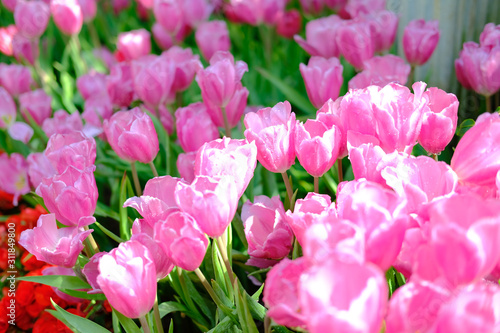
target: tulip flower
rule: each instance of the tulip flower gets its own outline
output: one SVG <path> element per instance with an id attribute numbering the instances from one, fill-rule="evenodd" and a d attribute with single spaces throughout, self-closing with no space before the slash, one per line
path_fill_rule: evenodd
<path id="1" fill-rule="evenodd" d="M 292 327 L 306 327 L 306 319 L 303 315 L 299 301 L 299 287 L 301 276 L 307 268 L 304 258 L 299 258 L 292 261 L 287 258 L 285 258 L 268 272 L 263 293 L 263 300 L 268 310 L 266 315 L 274 320 L 277 324 Z"/>
<path id="2" fill-rule="evenodd" d="M 480 36 L 480 45 L 483 46 L 499 46 L 500 44 L 500 25 L 496 25 L 493 23 L 490 23 L 486 24 Z"/>
<path id="3" fill-rule="evenodd" d="M 25 37 L 23 34 L 17 33 L 13 36 L 12 42 L 12 46 L 13 56 L 20 62 L 26 62 L 32 65 L 34 65 L 40 53 L 39 46 L 39 39 L 32 39 Z"/>
<path id="4" fill-rule="evenodd" d="M 255 113 L 249 113 L 245 115 L 244 122 L 246 129 L 244 134 L 249 142 L 255 142 L 257 149 L 257 158 L 262 165 L 271 172 L 283 173 L 291 167 L 295 161 L 295 146 L 294 141 L 296 120 L 295 115 L 291 110 L 290 102 L 286 101 L 277 104 L 272 108 L 264 108 Z"/>
<path id="5" fill-rule="evenodd" d="M 178 170 L 180 175 L 186 182 L 190 183 L 194 180 L 195 176 L 194 172 L 195 166 L 195 162 L 197 154 L 197 152 L 190 152 L 188 153 L 183 153 L 179 154 L 176 164 Z"/>
<path id="6" fill-rule="evenodd" d="M 95 167 L 91 167 L 84 170 L 80 170 L 70 165 L 62 173 L 51 178 L 43 178 L 41 184 L 36 188 L 36 193 L 44 199 L 44 202 L 49 212 L 54 213 L 58 221 L 67 226 L 85 226 L 94 222 L 86 218 L 94 214 L 96 207 L 98 195 L 97 187 L 93 173 Z"/>
<path id="7" fill-rule="evenodd" d="M 397 14 L 391 11 L 386 10 L 382 10 L 371 13 L 367 17 L 367 18 L 371 24 L 372 33 L 372 37 L 374 41 L 374 45 L 375 53 L 382 53 L 390 50 L 394 42 L 397 33 L 398 23 L 399 19 Z"/>
<path id="8" fill-rule="evenodd" d="M 27 113 L 32 117 L 36 124 L 41 126 L 46 118 L 50 118 L 52 111 L 51 104 L 52 98 L 48 95 L 47 95 L 43 89 L 39 89 L 24 93 L 19 96 L 20 109 L 21 113 L 26 121 L 29 119 Z"/>
<path id="9" fill-rule="evenodd" d="M 13 50 L 12 41 L 14 36 L 17 32 L 18 31 L 16 26 L 12 24 L 6 27 L 0 27 L 0 52 L 3 53 L 8 56 L 12 56 L 13 54 Z"/>
<path id="10" fill-rule="evenodd" d="M 403 42 L 403 48 L 407 61 L 413 66 L 421 66 L 427 62 L 435 50 L 440 38 L 439 23 L 437 20 L 431 21 L 427 21 L 421 19 L 411 21 L 404 29 L 402 44 Z"/>
<path id="11" fill-rule="evenodd" d="M 151 40 L 150 33 L 144 29 L 140 29 L 118 34 L 117 49 L 121 56 L 127 61 L 138 59 L 142 56 L 147 55 L 151 53 Z"/>
<path id="12" fill-rule="evenodd" d="M 155 22 L 152 27 L 151 30 L 154 39 L 157 44 L 161 49 L 166 50 L 173 46 L 174 45 L 174 41 L 173 37 L 168 33 L 162 25 L 157 22 Z"/>
<path id="13" fill-rule="evenodd" d="M 50 4 L 50 8 L 54 21 L 56 25 L 64 34 L 69 35 L 77 35 L 80 31 L 82 27 L 83 23 L 83 18 L 82 11 L 80 5 L 77 0 L 51 0 Z"/>
<path id="14" fill-rule="evenodd" d="M 62 228 L 58 229 L 57 227 L 55 214 L 44 214 L 39 217 L 37 225 L 34 229 L 28 229 L 22 232 L 19 243 L 39 260 L 46 262 L 52 265 L 56 265 L 71 268 L 74 266 L 80 253 L 84 247 L 83 242 L 93 230 L 88 230 L 84 231 L 77 226 Z M 83 224 L 87 225 L 96 222 L 93 217 L 89 216 L 81 220 Z"/>
<path id="15" fill-rule="evenodd" d="M 14 14 L 14 18 L 18 32 L 29 38 L 38 38 L 45 32 L 50 16 L 50 10 L 48 5 L 42 1 L 19 1 L 15 8 Z"/>
<path id="16" fill-rule="evenodd" d="M 111 146 L 118 156 L 127 161 L 138 161 L 146 164 L 152 162 L 156 156 L 159 150 L 158 138 L 152 120 L 148 115 L 138 108 L 127 111 L 120 111 L 114 114 L 109 120 L 105 120 L 103 124 L 104 130 L 108 140 Z"/>
<path id="17" fill-rule="evenodd" d="M 58 173 L 56 169 L 49 160 L 44 153 L 31 153 L 27 158 L 28 166 L 29 164 L 28 170 L 29 178 L 31 185 L 36 189 L 41 182 L 43 178 L 50 178 Z"/>
<path id="18" fill-rule="evenodd" d="M 278 13 L 284 11 L 286 4 L 286 0 L 230 0 L 230 5 L 234 15 L 241 21 L 253 25 L 258 25 L 264 23 L 271 25 L 275 24 Z"/>
<path id="19" fill-rule="evenodd" d="M 106 75 L 94 71 L 87 74 L 81 76 L 77 78 L 76 83 L 77 88 L 84 100 L 91 99 L 93 96 L 101 94 L 106 91 Z"/>
<path id="20" fill-rule="evenodd" d="M 6 7 L 5 8 L 12 12 L 14 12 L 16 7 L 17 3 L 19 0 L 2 0 L 2 4 Z"/>
<path id="21" fill-rule="evenodd" d="M 309 60 L 308 65 L 300 64 L 300 71 L 304 80 L 308 96 L 314 106 L 319 109 L 328 99 L 334 100 L 338 97 L 343 81 L 342 73 L 343 68 L 338 58 L 325 59 L 321 57 L 312 56 Z"/>
<path id="22" fill-rule="evenodd" d="M 217 126 L 212 121 L 207 111 L 205 104 L 199 102 L 191 104 L 186 107 L 178 109 L 175 114 L 176 122 L 177 136 L 179 140 L 179 143 L 186 152 L 196 151 L 205 143 L 213 140 L 219 138 L 219 132 Z"/>
<path id="23" fill-rule="evenodd" d="M 327 17 L 316 19 L 306 24 L 306 40 L 297 35 L 294 38 L 297 43 L 308 53 L 312 56 L 317 56 L 325 58 L 339 57 L 340 52 L 336 37 L 340 26 L 343 22 L 341 18 L 336 15 L 332 15 Z"/>
<path id="24" fill-rule="evenodd" d="M 14 206 L 17 206 L 18 202 L 19 196 L 29 193 L 30 189 L 28 179 L 28 164 L 22 155 L 17 153 L 13 153 L 9 156 L 4 152 L 0 157 L 0 166 L 1 170 L 0 175 L 0 189 L 3 191 L 14 195 L 13 202 Z"/>
<path id="25" fill-rule="evenodd" d="M 176 93 L 181 92 L 187 89 L 192 82 L 197 72 L 203 68 L 198 55 L 193 54 L 190 48 L 183 49 L 177 46 L 173 46 L 166 51 L 162 53 L 162 57 L 169 60 L 174 64 L 175 74 L 173 81 L 169 98 L 170 98 L 172 103 Z"/>
<path id="26" fill-rule="evenodd" d="M 300 12 L 294 9 L 278 13 L 276 25 L 276 31 L 279 35 L 289 39 L 291 39 L 297 34 L 301 31 L 302 25 L 302 18 Z"/>
<path id="27" fill-rule="evenodd" d="M 131 65 L 127 63 L 119 63 L 110 68 L 110 73 L 106 79 L 106 88 L 109 98 L 114 105 L 121 107 L 128 107 L 134 98 L 134 91 L 132 71 Z"/>
<path id="28" fill-rule="evenodd" d="M 63 173 L 69 165 L 78 169 L 83 170 L 89 167 L 93 167 L 96 156 L 96 144 L 94 139 L 86 137 L 82 132 L 73 131 L 65 134 L 55 134 L 50 138 L 44 153 L 47 158 L 56 169 L 59 174 Z"/>
<path id="29" fill-rule="evenodd" d="M 154 15 L 158 23 L 172 36 L 177 34 L 184 24 L 184 20 L 181 2 L 176 0 L 155 0 L 153 10 Z"/>
<path id="30" fill-rule="evenodd" d="M 366 88 L 371 85 L 376 85 L 380 87 L 383 87 L 388 84 L 393 82 L 402 85 L 406 85 L 411 69 L 410 65 L 406 64 L 402 58 L 389 54 L 384 56 L 376 56 L 364 62 L 364 70 L 353 77 L 349 82 L 349 89 L 361 89 Z"/>
<path id="31" fill-rule="evenodd" d="M 174 64 L 163 57 L 150 55 L 151 56 L 145 56 L 132 62 L 132 70 L 134 85 L 134 89 L 138 97 L 146 104 L 155 109 L 160 105 L 164 104 L 170 92 L 174 78 L 175 73 Z"/>
<path id="32" fill-rule="evenodd" d="M 97 12 L 97 0 L 78 0 L 82 13 L 83 21 L 88 23 L 88 22 L 92 21 L 95 17 Z"/>
<path id="33" fill-rule="evenodd" d="M 386 0 L 349 0 L 346 4 L 344 1 L 344 8 L 342 8 L 340 14 L 344 15 L 343 18 L 356 18 L 360 16 L 374 14 L 374 13 L 382 11 L 386 9 Z M 338 2 L 340 0 L 333 0 Z M 332 0 L 326 0 L 327 2 Z"/>
<path id="34" fill-rule="evenodd" d="M 198 268 L 204 259 L 208 244 L 208 240 L 191 216 L 182 212 L 174 212 L 164 220 L 155 224 L 154 229 L 154 238 L 166 254 L 173 262 L 177 266 L 188 271 L 192 271 Z"/>
<path id="35" fill-rule="evenodd" d="M 83 131 L 83 124 L 79 113 L 68 114 L 65 110 L 59 110 L 54 113 L 53 118 L 48 118 L 43 121 L 42 128 L 49 139 L 53 134 L 65 134 L 70 133 L 76 131 Z"/>
<path id="36" fill-rule="evenodd" d="M 237 188 L 233 177 L 228 176 L 218 177 L 196 176 L 194 180 L 190 185 L 179 182 L 176 187 L 175 194 L 176 201 L 181 211 L 192 216 L 201 230 L 211 237 L 216 238 L 221 236 L 231 222 L 236 212 L 238 200 L 237 192 Z"/>
<path id="37" fill-rule="evenodd" d="M 324 5 L 324 0 L 300 0 L 300 2 L 301 6 L 305 13 L 310 14 L 316 15 L 320 13 L 323 9 Z"/>
<path id="38" fill-rule="evenodd" d="M 237 188 L 238 198 L 242 196 L 254 174 L 257 161 L 257 149 L 254 143 L 249 143 L 243 140 L 230 139 L 224 136 L 224 138 L 211 141 L 203 145 L 198 151 L 196 155 L 195 168 L 195 175 L 202 175 L 210 177 L 225 176 L 232 176 Z"/>
<path id="39" fill-rule="evenodd" d="M 196 31 L 195 35 L 195 39 L 198 46 L 204 58 L 209 61 L 212 57 L 217 51 L 229 51 L 231 44 L 229 36 L 229 32 L 225 21 L 210 21 L 201 23 Z"/>
<path id="40" fill-rule="evenodd" d="M 340 50 L 340 52 L 349 63 L 359 70 L 364 68 L 364 61 L 365 61 L 373 57 L 375 52 L 375 42 L 372 38 L 370 22 L 364 19 L 356 19 L 345 22 L 338 27 L 336 38 L 336 42 Z"/>
<path id="41" fill-rule="evenodd" d="M 34 133 L 34 130 L 27 124 L 23 122 L 14 122 L 9 126 L 8 130 L 7 130 L 9 134 L 14 140 L 18 140 L 26 144 L 29 142 L 32 137 Z"/>
<path id="42" fill-rule="evenodd" d="M 31 86 L 35 83 L 31 75 L 29 68 L 21 65 L 17 65 L 13 64 L 9 65 L 0 64 L 0 82 L 2 87 L 14 97 L 18 97 L 20 94 L 25 93 L 31 91 Z"/>
<path id="43" fill-rule="evenodd" d="M 0 128 L 7 128 L 11 126 L 15 121 L 17 112 L 17 108 L 15 103 L 13 99 L 9 93 L 2 87 L 0 87 Z"/>
<path id="44" fill-rule="evenodd" d="M 253 203 L 247 201 L 243 206 L 241 216 L 244 226 L 246 238 L 248 242 L 248 252 L 250 259 L 246 264 L 256 266 L 261 268 L 270 266 L 278 262 L 277 260 L 281 259 L 288 255 L 292 247 L 293 241 L 293 233 L 285 219 L 285 213 L 283 205 L 278 196 L 271 198 L 264 196 L 256 196 Z"/>
<path id="45" fill-rule="evenodd" d="M 151 257 L 151 253 L 145 246 L 138 242 L 134 241 L 128 241 L 121 244 L 116 248 L 101 257 L 99 261 L 99 274 L 97 278 L 97 282 L 112 307 L 127 317 L 132 318 L 140 318 L 145 316 L 152 308 L 155 301 L 157 289 L 156 272 L 154 263 Z"/>
<path id="46" fill-rule="evenodd" d="M 214 8 L 213 1 L 209 0 L 184 0 L 179 2 L 182 6 L 183 17 L 185 24 L 192 28 L 199 28 L 201 24 L 207 20 L 211 14 Z"/>
<path id="47" fill-rule="evenodd" d="M 103 293 L 99 286 L 97 282 L 97 278 L 99 274 L 99 264 L 100 258 L 108 252 L 98 252 L 92 256 L 87 264 L 83 268 L 81 271 L 86 278 L 87 282 L 91 285 L 92 291 L 88 294 L 95 293 Z"/>

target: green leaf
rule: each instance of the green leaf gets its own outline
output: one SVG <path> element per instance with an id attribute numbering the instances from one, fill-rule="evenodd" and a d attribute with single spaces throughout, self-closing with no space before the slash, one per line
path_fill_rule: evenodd
<path id="1" fill-rule="evenodd" d="M 293 331 L 288 330 L 286 327 L 282 326 L 272 326 L 271 329 L 272 332 L 281 333 L 293 333 Z"/>
<path id="2" fill-rule="evenodd" d="M 120 215 L 108 206 L 98 201 L 97 204 L 95 212 L 95 215 L 103 217 L 109 217 L 117 221 L 120 221 Z"/>
<path id="3" fill-rule="evenodd" d="M 92 332 L 93 333 L 110 333 L 110 331 L 97 324 L 90 320 L 70 313 L 63 309 L 58 305 L 51 299 L 52 304 L 56 310 L 46 310 L 65 323 L 74 331 L 84 333 Z"/>
<path id="4" fill-rule="evenodd" d="M 114 309 L 113 308 L 113 313 L 117 318 L 119 321 L 121 325 L 127 333 L 142 333 L 141 329 L 140 329 L 132 319 L 125 316 L 118 311 Z"/>
<path id="5" fill-rule="evenodd" d="M 121 182 L 120 191 L 120 205 L 119 209 L 120 221 L 120 236 L 122 239 L 129 240 L 130 238 L 130 224 L 129 226 L 127 207 L 123 207 L 124 202 L 128 199 L 127 196 L 127 184 L 130 185 L 130 182 L 125 172 Z"/>
<path id="6" fill-rule="evenodd" d="M 126 241 L 122 239 L 116 235 L 108 229 L 103 226 L 98 222 L 93 223 L 106 235 L 118 243 L 124 242 Z"/>
<path id="7" fill-rule="evenodd" d="M 301 94 L 282 80 L 262 68 L 256 67 L 257 71 L 265 78 L 269 81 L 284 94 L 286 98 L 290 103 L 294 105 L 308 114 L 313 114 L 317 111 L 308 99 L 307 99 Z"/>
<path id="8" fill-rule="evenodd" d="M 75 276 L 55 275 L 48 275 L 44 276 L 27 276 L 16 278 L 16 280 L 33 282 L 48 285 L 60 289 L 78 290 L 79 289 L 91 289 L 91 286 L 87 283 L 83 281 L 79 278 Z"/>
<path id="9" fill-rule="evenodd" d="M 458 127 L 456 131 L 456 135 L 460 137 L 462 137 L 469 129 L 475 125 L 475 121 L 472 119 L 465 119 Z"/>
<path id="10" fill-rule="evenodd" d="M 117 316 L 115 311 L 113 311 L 112 314 L 112 318 L 113 332 L 116 333 L 120 333 L 122 332 L 119 320 Z"/>
<path id="11" fill-rule="evenodd" d="M 162 302 L 159 306 L 160 317 L 162 318 L 167 315 L 173 312 L 183 312 L 183 313 L 187 312 L 187 308 L 183 305 L 177 302 L 171 301 L 167 302 Z"/>
<path id="12" fill-rule="evenodd" d="M 174 331 L 174 324 L 173 319 L 171 319 L 169 327 L 168 333 L 173 333 Z"/>
<path id="13" fill-rule="evenodd" d="M 83 291 L 74 290 L 66 289 L 59 289 L 60 291 L 65 293 L 71 296 L 84 299 L 93 300 L 102 300 L 102 301 L 106 300 L 106 296 L 105 295 L 100 293 L 92 294 L 88 294 L 87 292 Z"/>
<path id="14" fill-rule="evenodd" d="M 250 312 L 244 295 L 241 295 L 240 288 L 238 281 L 235 281 L 235 288 L 236 308 L 240 324 L 244 333 L 258 333 L 258 331 L 254 321 Z M 242 290 L 246 293 L 244 289 Z"/>
<path id="15" fill-rule="evenodd" d="M 260 285 L 262 286 L 250 297 L 256 301 L 258 301 L 260 297 L 260 296 L 262 293 L 264 288 L 264 284 Z"/>
<path id="16" fill-rule="evenodd" d="M 237 326 L 231 319 L 230 317 L 225 317 L 218 325 L 208 332 L 209 333 L 238 333 L 242 332 Z"/>

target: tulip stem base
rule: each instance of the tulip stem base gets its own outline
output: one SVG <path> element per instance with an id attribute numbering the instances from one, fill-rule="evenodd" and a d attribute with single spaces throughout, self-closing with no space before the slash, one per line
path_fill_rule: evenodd
<path id="1" fill-rule="evenodd" d="M 154 307 L 153 305 L 154 317 L 155 323 L 157 330 L 158 333 L 164 333 L 163 327 L 162 325 L 161 318 L 158 305 L 158 297 L 156 294 L 155 300 Z"/>
<path id="2" fill-rule="evenodd" d="M 339 183 L 343 182 L 343 174 L 342 163 L 342 159 L 337 159 L 338 178 L 338 183 L 341 184 Z"/>
<path id="3" fill-rule="evenodd" d="M 149 162 L 149 165 L 151 169 L 154 176 L 155 177 L 159 177 L 159 175 L 155 166 L 153 162 Z"/>
<path id="4" fill-rule="evenodd" d="M 131 162 L 132 178 L 133 176 L 134 188 L 135 186 L 137 196 L 142 196 L 142 191 L 139 180 L 135 164 L 135 162 Z"/>
<path id="5" fill-rule="evenodd" d="M 293 191 L 292 186 L 289 179 L 286 171 L 281 174 L 283 178 L 289 200 L 290 205 L 290 209 L 293 213 Z"/>
<path id="6" fill-rule="evenodd" d="M 319 177 L 314 176 L 313 179 L 314 177 L 314 192 L 319 194 Z"/>
<path id="7" fill-rule="evenodd" d="M 92 235 L 93 234 L 89 234 L 85 241 L 85 247 L 87 251 L 87 253 L 90 257 L 94 255 L 99 252 L 99 249 L 97 244 L 95 240 Z M 89 227 L 87 226 L 84 227 L 85 230 L 89 230 Z"/>
<path id="8" fill-rule="evenodd" d="M 233 271 L 228 257 L 227 250 L 225 243 L 222 238 L 222 236 L 216 238 L 217 245 L 223 259 L 225 265 L 228 272 L 231 283 L 234 287 L 234 284 L 235 280 Z"/>
<path id="9" fill-rule="evenodd" d="M 411 69 L 408 78 L 408 86 L 411 90 L 413 84 L 415 81 L 415 66 L 413 65 L 411 65 Z"/>
<path id="10" fill-rule="evenodd" d="M 142 330 L 143 328 L 144 333 L 151 333 L 147 320 L 145 316 L 141 317 L 140 316 L 139 320 L 141 324 Z"/>
<path id="11" fill-rule="evenodd" d="M 438 155 L 437 154 L 433 154 L 431 155 L 432 157 L 435 161 L 440 161 L 438 159 Z"/>
<path id="12" fill-rule="evenodd" d="M 229 125 L 226 109 L 225 107 L 221 107 L 222 114 L 223 116 L 225 131 L 226 137 L 231 138 L 231 129 Z"/>

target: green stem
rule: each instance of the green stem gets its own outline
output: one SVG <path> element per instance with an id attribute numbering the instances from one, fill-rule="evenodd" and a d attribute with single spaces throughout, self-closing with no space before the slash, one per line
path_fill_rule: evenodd
<path id="1" fill-rule="evenodd" d="M 136 191 L 136 193 L 138 196 L 142 196 L 142 191 L 139 180 L 137 172 L 135 165 L 135 162 L 131 162 L 131 165 L 133 180 Z"/>
<path id="2" fill-rule="evenodd" d="M 225 265 L 228 272 L 232 287 L 233 286 L 234 286 L 235 279 L 233 271 L 228 256 L 227 252 L 227 248 L 221 236 L 221 237 L 216 238 L 217 245 L 224 262 Z"/>
<path id="3" fill-rule="evenodd" d="M 84 75 L 87 71 L 86 65 L 82 58 L 80 53 L 81 51 L 80 41 L 79 43 L 78 35 L 72 35 L 70 41 L 71 46 L 70 50 L 72 55 L 71 56 L 73 63 L 74 68 L 78 77 Z"/>
<path id="4" fill-rule="evenodd" d="M 155 323 L 158 331 L 158 333 L 164 333 L 163 327 L 162 325 L 161 318 L 158 305 L 158 297 L 156 294 L 155 302 L 153 307 Z"/>
<path id="5" fill-rule="evenodd" d="M 228 119 L 225 107 L 221 107 L 222 112 L 224 121 L 224 124 L 226 137 L 231 138 L 231 129 L 229 125 Z"/>
<path id="6" fill-rule="evenodd" d="M 87 28 L 88 28 L 91 39 L 94 46 L 94 48 L 100 48 L 101 46 L 101 45 L 97 32 L 93 23 L 91 22 L 87 24 Z"/>
<path id="7" fill-rule="evenodd" d="M 411 69 L 408 78 L 408 85 L 410 89 L 415 81 L 415 66 L 413 65 L 411 65 Z"/>
<path id="8" fill-rule="evenodd" d="M 492 96 L 487 96 L 486 99 L 486 112 L 492 112 L 491 97 Z"/>
<path id="9" fill-rule="evenodd" d="M 313 179 L 314 177 L 314 192 L 319 194 L 319 177 L 314 176 Z"/>
<path id="10" fill-rule="evenodd" d="M 438 155 L 437 154 L 433 154 L 431 155 L 434 160 L 437 161 L 438 161 Z"/>
<path id="11" fill-rule="evenodd" d="M 194 270 L 194 271 L 209 294 L 218 307 L 222 308 L 223 304 L 219 297 L 217 296 L 215 292 L 211 286 L 208 282 L 204 275 L 200 270 L 199 268 L 198 268 Z"/>
<path id="12" fill-rule="evenodd" d="M 183 97 L 182 92 L 178 92 L 177 94 L 176 92 L 176 106 L 177 108 L 181 108 L 183 103 Z"/>
<path id="13" fill-rule="evenodd" d="M 159 175 L 153 162 L 149 162 L 149 165 L 151 169 L 154 176 L 155 177 L 159 177 Z"/>
<path id="14" fill-rule="evenodd" d="M 338 176 L 338 184 L 340 184 L 343 180 L 343 174 L 342 163 L 342 159 L 337 159 Z"/>
<path id="15" fill-rule="evenodd" d="M 139 318 L 142 328 L 144 332 L 145 333 L 151 333 L 147 320 L 145 316 Z"/>
<path id="16" fill-rule="evenodd" d="M 293 200 L 293 191 L 286 171 L 281 174 L 283 178 L 285 185 L 288 197 L 289 197 L 290 209 L 293 213 L 293 206 L 292 208 Z"/>
<path id="17" fill-rule="evenodd" d="M 92 234 L 89 234 L 87 238 L 85 240 L 85 247 L 89 256 L 89 258 L 99 252 L 99 249 L 97 244 L 94 238 L 93 238 Z M 84 228 L 86 231 L 90 229 L 88 228 L 90 227 L 86 226 Z"/>

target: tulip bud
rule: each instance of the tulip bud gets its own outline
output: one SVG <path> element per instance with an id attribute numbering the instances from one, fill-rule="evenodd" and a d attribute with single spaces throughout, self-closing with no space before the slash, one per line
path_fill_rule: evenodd
<path id="1" fill-rule="evenodd" d="M 69 35 L 75 35 L 79 33 L 82 27 L 83 22 L 83 18 L 82 11 L 80 5 L 77 0 L 51 0 L 50 8 L 54 21 L 56 25 L 64 34 Z"/>
<path id="2" fill-rule="evenodd" d="M 212 57 L 217 51 L 229 51 L 231 46 L 227 25 L 225 21 L 210 21 L 201 23 L 196 31 L 195 36 L 196 42 L 204 58 L 209 61 Z"/>
<path id="3" fill-rule="evenodd" d="M 306 24 L 306 40 L 297 35 L 294 38 L 297 43 L 308 53 L 313 56 L 319 56 L 324 58 L 339 57 L 340 53 L 336 38 L 339 28 L 343 21 L 341 18 L 336 15 L 332 15 L 327 17 L 316 19 Z"/>
<path id="4" fill-rule="evenodd" d="M 150 34 L 147 30 L 143 29 L 139 29 L 119 34 L 117 44 L 117 50 L 126 61 L 134 60 L 151 53 L 151 39 Z"/>
<path id="5" fill-rule="evenodd" d="M 21 0 L 16 6 L 14 14 L 14 18 L 18 31 L 28 38 L 38 38 L 45 32 L 50 16 L 50 8 L 42 1 L 27 1 Z"/>
<path id="6" fill-rule="evenodd" d="M 328 99 L 336 100 L 338 96 L 343 82 L 342 72 L 343 68 L 338 58 L 333 58 L 327 59 L 314 56 L 309 59 L 308 65 L 300 64 L 300 71 L 304 80 L 308 96 L 314 106 L 319 109 Z"/>
<path id="7" fill-rule="evenodd" d="M 187 152 L 196 151 L 205 143 L 213 140 L 219 138 L 219 133 L 217 128 L 208 114 L 206 106 L 202 103 L 198 102 L 183 108 L 179 108 L 175 113 L 177 134 L 181 147 Z"/>
<path id="8" fill-rule="evenodd" d="M 440 35 L 439 29 L 438 27 L 439 23 L 437 20 L 431 21 L 426 21 L 422 19 L 414 20 L 409 23 L 404 30 L 403 37 L 403 49 L 408 62 L 414 66 L 420 66 L 428 61 L 435 49 L 439 41 Z"/>
<path id="9" fill-rule="evenodd" d="M 6 90 L 14 97 L 16 97 L 23 93 L 31 91 L 31 87 L 34 83 L 30 70 L 26 67 L 21 65 L 5 65 L 1 64 L 0 67 L 0 83 L 2 87 Z"/>

